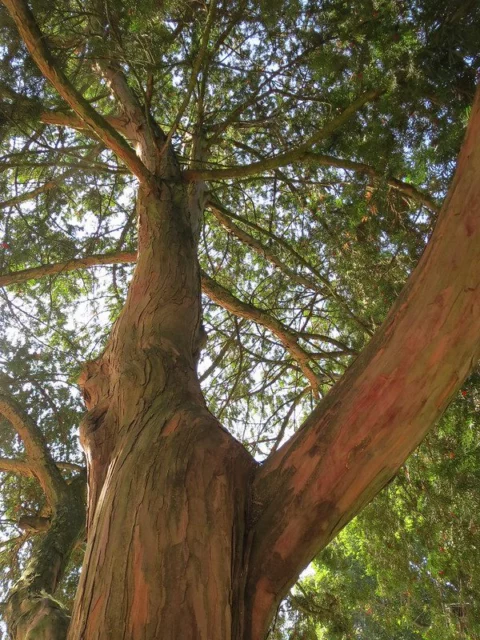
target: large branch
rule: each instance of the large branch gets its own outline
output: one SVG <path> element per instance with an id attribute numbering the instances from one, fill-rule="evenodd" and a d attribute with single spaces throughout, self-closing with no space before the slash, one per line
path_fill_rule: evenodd
<path id="1" fill-rule="evenodd" d="M 235 297 L 226 289 L 202 271 L 201 277 L 202 289 L 208 296 L 212 300 L 227 310 L 240 317 L 252 320 L 268 329 L 278 338 L 285 348 L 299 365 L 303 373 L 310 383 L 313 391 L 317 394 L 321 382 L 318 376 L 310 367 L 311 356 L 298 343 L 298 336 L 291 330 L 278 320 L 266 312 L 250 304 L 244 302 Z"/>
<path id="2" fill-rule="evenodd" d="M 34 61 L 42 73 L 72 109 L 98 137 L 103 142 L 120 158 L 134 175 L 143 183 L 149 183 L 151 175 L 135 152 L 126 141 L 89 103 L 73 86 L 54 60 L 49 51 L 32 13 L 25 0 L 2 0 L 14 21 L 23 40 Z"/>
<path id="3" fill-rule="evenodd" d="M 51 519 L 22 517 L 18 524 L 23 529 L 47 530 L 45 534 L 33 548 L 31 557 L 23 573 L 10 592 L 3 614 L 11 637 L 16 640 L 27 638 L 49 638 L 53 640 L 64 640 L 69 621 L 67 613 L 52 597 L 63 575 L 73 549 L 84 534 L 85 524 L 85 501 L 86 473 L 77 474 L 68 485 L 50 454 L 40 429 L 12 398 L 2 394 L 0 398 L 0 412 L 11 424 L 23 441 L 26 453 L 26 460 L 0 460 L 0 470 L 35 476 L 40 482 L 52 511 Z M 67 468 L 78 467 L 67 463 Z"/>
<path id="4" fill-rule="evenodd" d="M 104 78 L 120 105 L 124 116 L 112 119 L 112 125 L 115 120 L 117 125 L 115 128 L 122 132 L 134 146 L 145 165 L 153 173 L 156 169 L 158 150 L 156 134 L 163 140 L 164 135 L 139 101 L 129 86 L 122 69 L 118 64 L 99 62 L 98 65 Z"/>
<path id="5" fill-rule="evenodd" d="M 14 640 L 23 640 L 27 638 L 42 638 L 50 640 L 65 640 L 70 619 L 66 610 L 53 596 L 68 564 L 73 548 L 85 537 L 85 499 L 86 479 L 84 475 L 78 475 L 69 484 L 49 519 L 22 517 L 18 523 L 21 528 L 38 532 L 43 528 L 46 532 L 36 542 L 32 550 L 32 554 L 20 578 L 10 592 L 2 614 L 8 626 L 9 636 Z"/>
<path id="6" fill-rule="evenodd" d="M 234 296 L 226 289 L 206 274 L 202 273 L 201 279 L 202 289 L 213 301 L 238 316 L 252 320 L 270 330 L 280 341 L 299 365 L 312 386 L 313 391 L 318 391 L 320 380 L 308 363 L 314 358 L 298 344 L 299 336 L 293 331 L 265 311 L 243 302 Z M 74 259 L 67 262 L 45 265 L 7 274 L 0 275 L 0 287 L 4 287 L 51 275 L 61 274 L 84 268 L 110 264 L 135 263 L 138 255 L 134 252 L 119 252 L 110 254 L 89 256 L 84 258 Z M 323 341 L 331 342 L 327 336 L 322 336 Z M 323 356 L 328 357 L 328 351 Z"/>
<path id="7" fill-rule="evenodd" d="M 75 113 L 69 112 L 62 110 L 53 110 L 43 109 L 36 100 L 16 92 L 4 83 L 0 82 L 0 98 L 6 98 L 10 101 L 9 106 L 11 110 L 10 117 L 13 118 L 16 110 L 20 107 L 27 107 L 29 112 L 35 114 L 39 113 L 38 118 L 42 123 L 62 127 L 69 127 L 90 134 L 96 141 L 99 137 L 94 134 L 84 120 Z M 128 139 L 129 122 L 127 117 L 122 115 L 104 115 L 103 117 L 106 122 Z M 6 102 L 0 105 L 5 108 Z"/>
<path id="8" fill-rule="evenodd" d="M 456 173 L 433 236 L 419 264 L 384 323 L 365 350 L 296 434 L 261 467 L 254 481 L 255 524 L 250 561 L 251 578 L 247 588 L 253 600 L 252 637 L 263 637 L 266 621 L 307 562 L 337 534 L 386 484 L 440 416 L 480 355 L 480 89 L 476 97 L 466 138 L 459 157 Z"/>
<path id="9" fill-rule="evenodd" d="M 90 16 L 90 20 L 94 31 L 105 36 L 97 39 L 95 47 L 92 53 L 95 57 L 95 63 L 92 67 L 101 75 L 120 107 L 124 121 L 121 131 L 131 142 L 148 170 L 155 174 L 157 167 L 159 147 L 157 143 L 164 140 L 165 136 L 149 113 L 148 105 L 142 105 L 129 85 L 123 68 L 119 61 L 126 54 L 123 50 L 119 56 L 117 50 L 120 43 L 112 34 L 117 33 L 118 26 L 110 8 L 101 0 L 94 3 L 97 13 Z"/>
<path id="10" fill-rule="evenodd" d="M 389 186 L 408 197 L 408 198 L 417 202 L 438 214 L 440 208 L 433 198 L 428 194 L 417 188 L 413 185 L 388 175 L 381 171 L 367 164 L 333 156 L 307 151 L 298 159 L 305 164 L 314 164 L 322 166 L 336 167 L 340 169 L 364 174 L 378 180 L 384 180 Z M 258 151 L 246 143 L 235 142 L 235 145 L 259 158 L 260 160 L 264 160 L 264 156 Z M 279 174 L 283 179 L 287 179 L 284 175 Z"/>
<path id="11" fill-rule="evenodd" d="M 20 407 L 14 399 L 4 394 L 0 394 L 0 413 L 9 421 L 24 443 L 27 461 L 42 487 L 50 504 L 54 506 L 61 500 L 67 489 L 67 485 L 49 452 L 41 431 L 26 412 Z"/>
<path id="12" fill-rule="evenodd" d="M 115 264 L 135 263 L 137 258 L 136 252 L 119 252 L 111 254 L 93 255 L 86 257 L 73 259 L 65 262 L 43 265 L 11 273 L 0 275 L 0 288 L 14 284 L 18 284 L 47 276 L 66 273 L 80 269 L 96 266 Z"/>
<path id="13" fill-rule="evenodd" d="M 13 473 L 27 477 L 34 477 L 35 475 L 31 465 L 27 460 L 6 458 L 0 458 L 0 472 Z M 77 472 L 78 473 L 85 473 L 85 468 L 75 463 L 55 461 L 55 464 L 58 469 Z"/>
<path id="14" fill-rule="evenodd" d="M 192 169 L 185 171 L 183 175 L 186 180 L 221 180 L 229 178 L 241 178 L 256 175 L 263 172 L 277 169 L 301 160 L 304 153 L 311 151 L 313 146 L 331 135 L 357 113 L 360 108 L 380 96 L 382 92 L 378 90 L 370 90 L 360 96 L 340 114 L 334 118 L 302 144 L 286 152 L 248 165 L 231 167 L 223 169 L 201 170 Z"/>
<path id="15" fill-rule="evenodd" d="M 24 460 L 4 458 L 0 458 L 0 472 L 11 473 L 27 477 L 35 477 L 30 464 Z"/>
<path id="16" fill-rule="evenodd" d="M 90 132 L 92 131 L 83 119 L 74 113 L 68 113 L 61 111 L 43 110 L 40 115 L 40 121 L 44 123 L 61 127 L 67 127 L 82 131 Z M 128 119 L 124 116 L 116 116 L 111 115 L 107 116 L 103 116 L 104 120 L 113 128 L 128 138 Z M 95 134 L 95 140 L 97 137 Z"/>

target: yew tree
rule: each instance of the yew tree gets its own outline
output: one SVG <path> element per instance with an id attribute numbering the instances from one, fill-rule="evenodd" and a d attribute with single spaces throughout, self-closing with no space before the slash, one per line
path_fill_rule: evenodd
<path id="1" fill-rule="evenodd" d="M 2 493 L 4 619 L 12 639 L 146 639 L 264 640 L 278 606 L 302 570 L 388 483 L 446 409 L 480 355 L 480 95 L 475 90 L 479 9 L 477 2 L 311 1 L 91 0 L 1 0 L 1 232 L 2 340 L 0 467 L 5 477 Z M 87 412 L 80 406 L 77 380 Z"/>

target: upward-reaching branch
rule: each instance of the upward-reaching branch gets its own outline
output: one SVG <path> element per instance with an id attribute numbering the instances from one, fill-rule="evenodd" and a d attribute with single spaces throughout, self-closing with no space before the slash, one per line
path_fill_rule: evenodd
<path id="1" fill-rule="evenodd" d="M 208 12 L 204 30 L 202 36 L 199 50 L 195 58 L 185 95 L 179 108 L 174 121 L 169 131 L 164 146 L 164 150 L 168 147 L 187 108 L 196 85 L 201 68 L 206 56 L 207 52 L 210 33 L 215 15 L 217 0 L 210 0 Z"/>
<path id="2" fill-rule="evenodd" d="M 160 145 L 165 139 L 165 135 L 151 115 L 148 105 L 142 105 L 136 95 L 129 85 L 123 68 L 120 63 L 122 52 L 118 52 L 118 47 L 120 43 L 112 34 L 118 34 L 118 18 L 113 15 L 110 7 L 101 0 L 95 3 L 97 13 L 90 18 L 93 30 L 104 37 L 98 38 L 93 54 L 96 58 L 94 69 L 100 73 L 118 103 L 124 122 L 122 131 L 133 145 L 139 157 L 150 172 L 155 173 L 161 168 L 159 164 L 161 153 Z"/>
<path id="3" fill-rule="evenodd" d="M 30 417 L 17 403 L 14 399 L 4 394 L 0 394 L 0 413 L 9 421 L 24 443 L 28 463 L 41 485 L 49 502 L 53 506 L 59 502 L 67 490 L 67 485 L 49 452 L 42 434 L 40 430 Z"/>
<path id="4" fill-rule="evenodd" d="M 113 151 L 117 154 L 133 174 L 143 183 L 149 183 L 151 175 L 135 152 L 126 141 L 83 97 L 72 85 L 50 53 L 33 15 L 25 0 L 2 0 L 14 21 L 33 59 L 43 74 L 68 104 L 94 133 Z"/>
<path id="5" fill-rule="evenodd" d="M 288 151 L 252 164 L 221 169 L 203 170 L 188 170 L 183 173 L 185 180 L 221 180 L 231 178 L 241 178 L 256 175 L 262 172 L 274 170 L 301 160 L 304 153 L 311 151 L 313 146 L 331 135 L 357 113 L 360 108 L 379 97 L 383 92 L 379 90 L 370 90 L 361 95 L 340 114 L 331 120 L 303 143 Z"/>
<path id="6" fill-rule="evenodd" d="M 293 438 L 267 460 L 258 473 L 254 483 L 257 511 L 251 558 L 252 573 L 248 589 L 254 601 L 252 619 L 252 637 L 263 637 L 265 621 L 310 558 L 327 544 L 391 478 L 441 414 L 480 356 L 480 145 L 480 92 L 479 88 L 454 179 L 432 238 L 417 268 L 382 326 L 367 347 Z"/>
<path id="7" fill-rule="evenodd" d="M 156 136 L 153 130 L 154 123 L 139 103 L 135 95 L 128 85 L 126 78 L 120 66 L 112 62 L 108 64 L 100 62 L 99 67 L 112 92 L 119 102 L 124 122 L 123 130 L 126 136 L 134 145 L 142 160 L 153 174 L 157 167 L 157 160 L 159 153 Z M 164 138 L 163 132 L 155 125 L 158 133 Z"/>

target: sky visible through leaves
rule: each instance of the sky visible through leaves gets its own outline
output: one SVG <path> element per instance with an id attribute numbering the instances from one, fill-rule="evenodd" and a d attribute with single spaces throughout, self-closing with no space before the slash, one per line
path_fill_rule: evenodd
<path id="1" fill-rule="evenodd" d="M 243 175 L 221 175 L 208 179 L 209 203 L 205 209 L 199 249 L 201 267 L 207 275 L 236 298 L 227 309 L 204 292 L 204 322 L 208 340 L 198 368 L 208 407 L 259 461 L 282 444 L 343 373 L 382 322 L 423 251 L 449 184 L 469 114 L 478 66 L 479 9 L 476 2 L 322 1 L 239 2 L 219 2 L 205 55 L 171 142 L 183 167 L 190 167 L 193 137 L 200 125 L 211 145 L 202 170 L 226 170 L 265 161 L 301 147 L 367 91 L 379 91 L 336 130 L 312 144 L 307 154 L 280 166 Z M 480 486 L 479 379 L 475 371 L 440 423 L 381 495 L 324 550 L 279 609 L 270 639 L 383 640 L 480 640 L 479 581 Z M 70 112 L 33 64 L 3 8 L 0 14 L 0 190 L 0 276 L 36 266 L 136 249 L 135 181 L 115 155 L 82 130 L 50 123 L 47 115 Z M 100 354 L 124 300 L 134 265 L 118 263 L 51 275 L 0 289 L 0 388 L 14 396 L 42 429 L 55 460 L 83 464 L 77 436 L 83 407 L 76 383 L 82 364 Z M 110 2 L 112 26 L 103 39 L 110 46 L 106 53 L 82 3 L 36 0 L 31 5 L 55 57 L 77 88 L 103 115 L 116 115 L 117 104 L 92 68 L 92 59 L 111 56 L 126 72 L 130 88 L 148 105 L 159 125 L 169 132 L 181 110 L 201 46 L 209 4 L 171 1 Z M 47 512 L 44 497 L 34 479 L 2 472 L 0 531 L 0 585 L 3 598 L 35 547 L 35 536 L 18 529 L 19 517 Z M 23 445 L 4 419 L 0 423 L 0 458 L 23 458 Z M 73 598 L 83 549 L 77 549 L 57 596 L 69 606 Z M 308 356 L 302 365 L 285 336 L 285 330 Z M 8 202 L 39 187 L 44 189 L 27 201 Z M 313 390 L 309 372 L 319 383 Z"/>

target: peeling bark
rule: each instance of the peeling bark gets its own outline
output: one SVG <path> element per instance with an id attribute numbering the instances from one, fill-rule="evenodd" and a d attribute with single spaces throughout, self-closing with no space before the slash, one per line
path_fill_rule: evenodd
<path id="1" fill-rule="evenodd" d="M 127 301 L 102 358 L 86 367 L 82 382 L 89 412 L 82 426 L 82 439 L 89 463 L 89 529 L 87 553 L 68 639 L 93 638 L 199 638 L 225 640 L 242 624 L 239 618 L 249 479 L 255 464 L 240 444 L 207 411 L 196 375 L 196 355 L 201 326 L 200 277 L 188 203 L 193 201 L 185 186 L 162 183 L 157 192 L 140 191 L 138 205 L 140 232 L 138 261 Z"/>
<path id="2" fill-rule="evenodd" d="M 87 127 L 123 160 L 140 182 L 137 209 L 139 229 L 138 259 L 127 298 L 102 357 L 86 365 L 80 381 L 88 410 L 80 429 L 88 465 L 87 551 L 68 635 L 68 640 L 264 640 L 274 610 L 304 566 L 384 486 L 438 418 L 480 354 L 480 145 L 480 93 L 474 104 L 471 121 L 454 180 L 433 237 L 419 265 L 381 329 L 358 359 L 294 437 L 259 466 L 207 410 L 195 369 L 202 338 L 200 285 L 197 245 L 206 189 L 200 180 L 251 175 L 295 162 L 349 119 L 361 106 L 379 96 L 379 91 L 368 91 L 304 144 L 288 152 L 245 167 L 207 171 L 195 167 L 195 159 L 205 160 L 201 137 L 195 140 L 194 165 L 182 174 L 168 139 L 143 111 L 117 69 L 102 69 L 128 118 L 128 137 L 135 151 L 111 123 L 96 112 L 57 69 L 25 0 L 3 0 L 38 66 Z M 9 597 L 6 616 L 14 640 L 65 640 L 67 615 L 51 598 L 72 549 L 83 529 L 83 513 L 71 487 L 64 488 L 60 473 L 25 420 L 19 422 L 33 470 L 53 503 L 51 523 L 24 575 Z M 276 324 L 274 329 L 295 356 L 303 358 L 295 337 Z M 253 312 L 245 305 L 244 317 Z"/>

